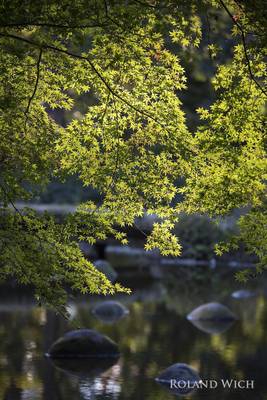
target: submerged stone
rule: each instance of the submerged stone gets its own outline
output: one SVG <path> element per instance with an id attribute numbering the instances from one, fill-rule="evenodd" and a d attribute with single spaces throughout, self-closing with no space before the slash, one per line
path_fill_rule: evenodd
<path id="1" fill-rule="evenodd" d="M 102 272 L 112 283 L 116 281 L 118 275 L 117 273 L 108 261 L 99 259 L 94 262 L 94 265 L 98 271 Z"/>
<path id="2" fill-rule="evenodd" d="M 196 389 L 197 385 L 200 381 L 200 378 L 197 372 L 190 366 L 186 364 L 182 363 L 177 363 L 172 365 L 163 371 L 156 379 L 156 381 L 165 387 L 169 389 L 172 393 L 177 394 L 184 395 L 190 393 Z"/>
<path id="3" fill-rule="evenodd" d="M 115 301 L 105 301 L 95 306 L 92 312 L 97 316 L 97 318 L 106 323 L 111 323 L 115 322 L 119 320 L 129 313 L 129 310 L 123 305 L 119 302 Z"/>
<path id="4" fill-rule="evenodd" d="M 243 289 L 244 290 L 239 290 L 232 293 L 231 297 L 235 298 L 236 299 L 245 299 L 253 297 L 257 296 L 256 295 L 256 293 L 252 291 Z"/>
<path id="5" fill-rule="evenodd" d="M 228 320 L 231 321 L 236 320 L 237 318 L 233 312 L 227 307 L 219 303 L 208 303 L 200 306 L 193 310 L 187 317 L 187 319 L 191 321 L 196 320 L 203 320 L 224 321 Z"/>
<path id="6" fill-rule="evenodd" d="M 81 329 L 68 332 L 62 337 L 57 340 L 49 349 L 48 356 L 52 358 L 73 358 L 71 359 L 80 358 L 101 358 L 118 357 L 119 353 L 117 344 L 108 337 L 96 331 L 88 329 Z"/>

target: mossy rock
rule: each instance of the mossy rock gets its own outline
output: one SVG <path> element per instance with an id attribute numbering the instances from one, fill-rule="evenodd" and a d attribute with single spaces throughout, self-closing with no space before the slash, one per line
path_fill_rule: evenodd
<path id="1" fill-rule="evenodd" d="M 55 359 L 60 358 L 73 358 L 71 359 L 80 358 L 101 358 L 118 357 L 119 351 L 117 344 L 108 337 L 96 331 L 88 329 L 81 329 L 68 332 L 64 336 L 60 338 L 53 344 L 49 350 L 48 356 Z"/>

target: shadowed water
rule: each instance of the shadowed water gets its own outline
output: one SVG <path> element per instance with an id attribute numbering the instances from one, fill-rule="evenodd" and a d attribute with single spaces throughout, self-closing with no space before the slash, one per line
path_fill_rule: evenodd
<path id="1" fill-rule="evenodd" d="M 262 400 L 267 398 L 267 303 L 262 286 L 257 288 L 257 296 L 239 301 L 231 298 L 231 284 L 223 280 L 223 286 L 213 281 L 187 283 L 182 285 L 170 278 L 170 282 L 151 284 L 135 289 L 132 296 L 121 296 L 116 298 L 129 308 L 130 313 L 113 324 L 106 324 L 94 317 L 90 310 L 101 298 L 84 298 L 70 304 L 71 323 L 49 310 L 35 306 L 29 294 L 17 290 L 2 289 L 0 299 L 0 400 L 91 400 L 95 399 L 110 400 L 166 400 L 178 397 L 154 381 L 160 372 L 172 364 L 179 362 L 191 365 L 199 374 L 202 379 L 234 379 L 238 380 L 245 379 L 254 380 L 254 389 L 224 389 L 219 384 L 217 389 L 200 389 L 185 398 L 226 400 L 253 399 Z M 91 360 L 78 363 L 68 362 L 54 363 L 43 356 L 53 341 L 67 331 L 75 328 L 77 324 L 83 327 L 92 328 L 106 334 L 119 344 L 122 356 L 117 360 L 96 363 Z M 227 305 L 236 313 L 239 319 L 220 333 L 220 329 L 212 326 L 211 332 L 219 332 L 211 334 L 197 328 L 186 319 L 186 315 L 195 307 L 207 301 L 220 301 Z"/>

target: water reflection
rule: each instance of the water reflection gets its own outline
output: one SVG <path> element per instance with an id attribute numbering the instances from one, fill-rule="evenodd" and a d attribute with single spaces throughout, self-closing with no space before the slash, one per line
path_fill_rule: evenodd
<path id="1" fill-rule="evenodd" d="M 130 312 L 127 318 L 123 319 L 112 325 L 107 325 L 93 317 L 91 310 L 98 299 L 84 298 L 74 304 L 75 311 L 74 322 L 86 328 L 93 328 L 107 335 L 120 345 L 121 358 L 111 365 L 89 367 L 69 365 L 54 365 L 43 356 L 51 344 L 68 330 L 73 329 L 72 322 L 68 322 L 49 310 L 33 306 L 31 296 L 15 291 L 0 292 L 0 400 L 74 400 L 78 399 L 127 400 L 169 400 L 174 398 L 172 393 L 157 384 L 154 379 L 162 370 L 177 362 L 187 363 L 197 370 L 202 379 L 255 379 L 254 391 L 217 388 L 213 390 L 199 389 L 192 395 L 192 399 L 247 400 L 253 398 L 260 400 L 267 399 L 267 338 L 266 334 L 267 320 L 267 299 L 261 295 L 239 303 L 232 299 L 230 294 L 237 288 L 231 287 L 232 275 L 228 283 L 224 278 L 222 287 L 208 279 L 205 284 L 189 283 L 191 287 L 170 281 L 163 284 L 151 285 L 135 290 L 132 297 L 120 296 L 116 298 L 129 308 Z M 239 319 L 227 330 L 218 330 L 210 336 L 193 326 L 186 318 L 187 313 L 195 307 L 207 301 L 222 301 L 231 307 Z"/>
<path id="2" fill-rule="evenodd" d="M 183 385 L 179 385 L 182 387 L 180 388 L 179 386 L 175 387 L 170 387 L 170 384 L 157 382 L 159 384 L 164 387 L 167 391 L 169 393 L 179 398 L 186 398 L 188 399 L 190 394 L 190 398 L 192 398 L 192 396 L 195 392 L 196 394 L 197 389 L 191 388 L 190 387 L 185 390 Z"/>
<path id="3" fill-rule="evenodd" d="M 220 334 L 226 331 L 233 325 L 234 321 L 228 320 L 190 320 L 190 321 L 195 327 L 204 332 L 210 334 Z"/>
<path id="4" fill-rule="evenodd" d="M 121 387 L 120 383 L 118 379 L 121 373 L 120 365 L 116 365 L 104 374 L 99 377 L 94 379 L 90 379 L 82 380 L 79 385 L 79 389 L 81 394 L 83 395 L 83 399 L 90 400 L 98 398 L 108 398 L 117 399 L 121 391 Z"/>
<path id="5" fill-rule="evenodd" d="M 108 370 L 118 362 L 119 357 L 115 358 L 109 359 L 92 359 L 94 358 L 86 359 L 51 359 L 51 363 L 57 368 L 62 371 L 70 375 L 78 377 L 84 379 L 89 378 L 89 379 L 101 376 L 104 372 Z"/>

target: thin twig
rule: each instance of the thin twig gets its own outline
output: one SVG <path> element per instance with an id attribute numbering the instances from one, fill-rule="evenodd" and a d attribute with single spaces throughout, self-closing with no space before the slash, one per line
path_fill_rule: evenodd
<path id="1" fill-rule="evenodd" d="M 119 125 L 118 120 L 119 120 L 117 107 L 116 106 L 116 102 L 114 98 L 113 101 L 113 105 L 115 112 L 116 116 L 116 120 L 117 138 L 116 155 L 115 162 L 115 166 L 111 176 L 111 181 L 109 186 L 107 190 L 108 193 L 109 189 L 113 189 L 114 186 L 116 182 L 116 176 L 118 168 L 119 162 L 119 152 L 120 148 L 119 143 L 120 138 L 119 131 Z"/>
<path id="2" fill-rule="evenodd" d="M 122 25 L 117 21 L 112 18 L 109 13 L 109 8 L 108 4 L 106 0 L 104 0 L 105 18 L 115 25 L 120 29 L 122 34 L 126 32 L 128 30 L 129 33 L 131 30 L 131 26 L 130 28 L 128 24 L 127 27 L 126 27 Z M 128 28 L 127 30 L 125 29 Z"/>
<path id="3" fill-rule="evenodd" d="M 55 24 L 48 22 L 33 22 L 30 21 L 26 22 L 15 22 L 4 24 L 0 24 L 0 28 L 19 27 L 26 27 L 30 26 L 37 27 L 43 27 L 61 29 L 76 29 L 97 28 L 104 28 L 106 24 L 95 23 L 97 24 L 80 24 L 82 25 Z"/>
<path id="4" fill-rule="evenodd" d="M 5 33 L 0 33 L 0 36 L 9 38 L 22 41 L 28 44 L 36 47 L 54 51 L 60 53 L 65 54 L 73 58 L 80 59 L 88 62 L 92 70 L 98 77 L 113 96 L 117 98 L 125 104 L 140 114 L 154 121 L 163 128 L 169 133 L 170 133 L 165 124 L 159 121 L 149 113 L 141 110 L 132 104 L 113 89 L 109 83 L 102 75 L 89 57 L 78 54 L 73 53 L 67 50 L 62 49 L 54 46 L 53 45 L 43 44 L 42 45 L 36 42 L 23 37 L 11 34 Z"/>
<path id="5" fill-rule="evenodd" d="M 22 220 L 24 219 L 23 215 L 18 208 L 17 208 L 12 200 L 9 195 L 8 192 L 5 187 L 2 183 L 0 183 L 0 187 L 2 190 L 6 198 L 11 205 L 21 218 Z"/>
<path id="6" fill-rule="evenodd" d="M 223 0 L 219 0 L 222 6 L 239 30 L 241 34 L 241 38 L 244 51 L 244 53 L 250 77 L 259 88 L 264 95 L 267 96 L 267 92 L 259 83 L 256 79 L 252 71 L 251 66 L 251 62 L 249 58 L 246 41 L 245 34 L 245 33 L 242 26 L 241 25 L 234 17 L 228 8 L 225 4 Z"/>
<path id="7" fill-rule="evenodd" d="M 26 126 L 28 118 L 29 111 L 31 106 L 31 104 L 35 96 L 37 90 L 40 77 L 40 67 L 42 56 L 43 49 L 41 46 L 40 50 L 36 66 L 36 71 L 37 69 L 36 75 L 36 79 L 34 89 L 32 94 L 30 98 L 29 99 L 27 107 L 25 111 L 26 120 L 25 121 L 25 126 Z"/>
<path id="8" fill-rule="evenodd" d="M 148 236 L 141 228 L 140 229 L 136 223 L 133 224 L 138 231 L 145 237 L 147 238 Z"/>

